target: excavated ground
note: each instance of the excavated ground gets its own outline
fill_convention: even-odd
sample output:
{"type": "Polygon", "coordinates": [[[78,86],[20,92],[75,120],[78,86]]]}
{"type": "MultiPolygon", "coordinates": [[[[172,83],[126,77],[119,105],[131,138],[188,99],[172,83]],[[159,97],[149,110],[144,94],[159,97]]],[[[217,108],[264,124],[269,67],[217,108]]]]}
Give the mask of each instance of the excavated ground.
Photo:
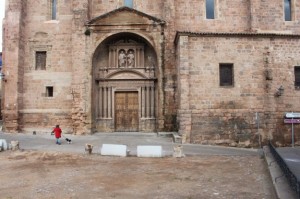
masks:
{"type": "Polygon", "coordinates": [[[45,152],[29,150],[22,150],[20,151],[6,151],[0,153],[0,198],[25,198],[23,199],[42,198],[98,198],[131,199],[135,198],[152,199],[188,199],[237,198],[250,199],[259,198],[269,199],[276,198],[266,165],[265,160],[258,156],[193,156],[181,158],[165,157],[167,158],[146,158],[128,157],[124,158],[103,156],[96,154],[90,155],[53,152],[45,152]]]}

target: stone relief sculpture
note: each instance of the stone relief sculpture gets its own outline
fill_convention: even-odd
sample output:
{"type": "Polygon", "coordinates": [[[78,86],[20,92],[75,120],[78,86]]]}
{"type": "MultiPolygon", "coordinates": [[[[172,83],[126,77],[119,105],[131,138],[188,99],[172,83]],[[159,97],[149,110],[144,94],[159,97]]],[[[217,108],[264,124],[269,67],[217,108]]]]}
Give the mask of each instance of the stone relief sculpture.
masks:
{"type": "Polygon", "coordinates": [[[154,68],[155,64],[154,60],[152,56],[148,56],[148,61],[147,59],[149,68],[154,68]]]}
{"type": "Polygon", "coordinates": [[[134,67],[135,65],[135,61],[134,50],[130,49],[125,55],[125,50],[123,49],[119,51],[119,58],[118,56],[119,62],[119,67],[134,67]]]}
{"type": "Polygon", "coordinates": [[[134,67],[135,59],[133,52],[133,50],[129,50],[127,57],[128,67],[134,67]]]}
{"type": "MultiPolygon", "coordinates": [[[[131,43],[116,43],[118,44],[113,44],[109,45],[108,54],[108,62],[106,68],[107,68],[106,73],[110,70],[129,68],[138,70],[143,68],[143,69],[151,67],[155,65],[155,60],[153,57],[153,53],[144,51],[144,46],[143,44],[131,43]],[[152,66],[149,66],[148,56],[151,56],[150,65],[152,66]]],[[[105,66],[103,66],[100,70],[104,70],[105,66]]]]}
{"type": "Polygon", "coordinates": [[[126,65],[126,55],[124,50],[121,50],[119,54],[119,67],[125,67],[126,65]]]}

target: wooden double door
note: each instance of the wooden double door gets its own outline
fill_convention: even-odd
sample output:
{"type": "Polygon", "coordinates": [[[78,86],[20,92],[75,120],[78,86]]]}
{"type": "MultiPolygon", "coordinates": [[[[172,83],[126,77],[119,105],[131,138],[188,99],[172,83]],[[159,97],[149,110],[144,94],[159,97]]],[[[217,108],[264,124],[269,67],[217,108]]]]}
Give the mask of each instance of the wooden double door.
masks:
{"type": "Polygon", "coordinates": [[[135,132],[139,131],[139,107],[138,92],[116,92],[115,95],[115,131],[120,132],[135,132]]]}

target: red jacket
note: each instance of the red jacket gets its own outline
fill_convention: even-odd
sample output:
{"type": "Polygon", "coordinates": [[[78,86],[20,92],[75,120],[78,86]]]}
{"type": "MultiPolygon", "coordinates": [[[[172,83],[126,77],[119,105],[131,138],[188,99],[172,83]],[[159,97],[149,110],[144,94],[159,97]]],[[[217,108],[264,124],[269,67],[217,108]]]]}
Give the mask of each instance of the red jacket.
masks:
{"type": "Polygon", "coordinates": [[[54,128],[53,132],[54,132],[56,138],[60,138],[61,136],[62,131],[59,127],[57,128],[58,127],[54,128]]]}

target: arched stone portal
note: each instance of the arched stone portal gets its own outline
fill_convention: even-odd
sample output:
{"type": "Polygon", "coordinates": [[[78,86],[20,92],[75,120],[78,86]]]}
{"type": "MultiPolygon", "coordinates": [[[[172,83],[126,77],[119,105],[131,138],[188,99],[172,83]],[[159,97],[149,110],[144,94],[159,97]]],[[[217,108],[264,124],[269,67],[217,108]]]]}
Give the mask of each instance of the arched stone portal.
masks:
{"type": "Polygon", "coordinates": [[[115,131],[124,132],[150,132],[156,130],[157,106],[157,90],[156,86],[157,82],[157,59],[156,54],[152,46],[144,39],[137,35],[130,33],[119,33],[108,38],[98,46],[94,54],[93,61],[93,95],[92,93],[93,105],[92,112],[95,132],[111,132],[115,131]]]}

